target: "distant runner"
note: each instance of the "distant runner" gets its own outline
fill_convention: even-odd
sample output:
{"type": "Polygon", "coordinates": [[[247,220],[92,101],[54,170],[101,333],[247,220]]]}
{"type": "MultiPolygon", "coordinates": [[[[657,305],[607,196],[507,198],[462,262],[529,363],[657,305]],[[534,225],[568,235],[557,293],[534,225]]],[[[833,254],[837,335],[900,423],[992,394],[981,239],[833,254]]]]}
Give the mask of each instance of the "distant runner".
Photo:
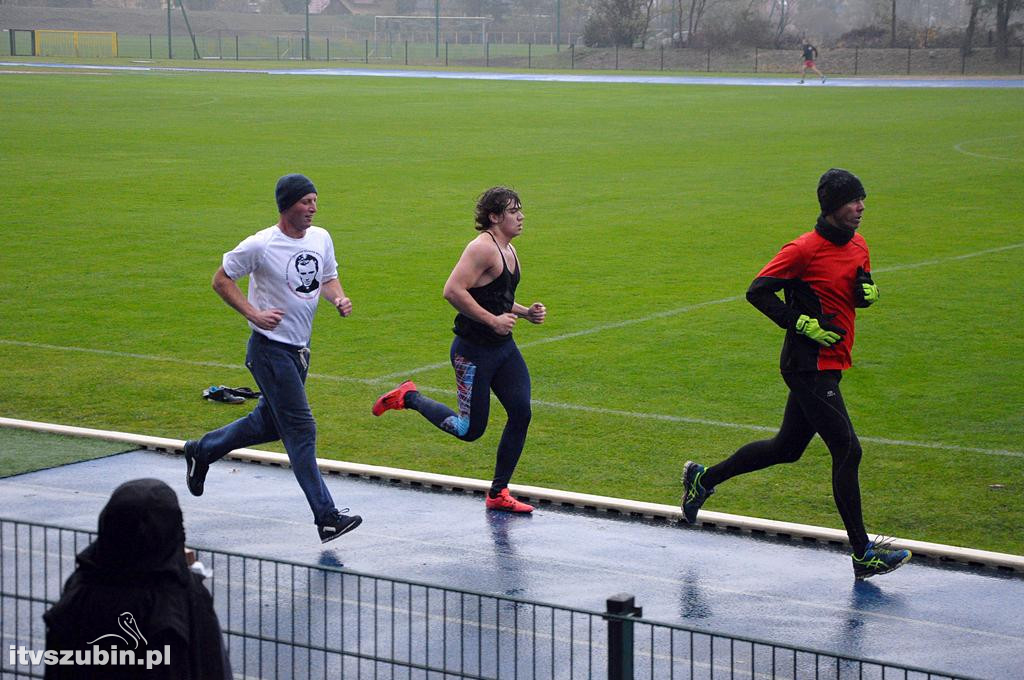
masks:
{"type": "Polygon", "coordinates": [[[802,48],[803,52],[803,65],[801,73],[800,83],[803,84],[808,69],[813,70],[821,79],[822,84],[826,82],[826,78],[816,66],[816,61],[818,57],[818,52],[815,46],[809,43],[805,43],[802,48]]]}

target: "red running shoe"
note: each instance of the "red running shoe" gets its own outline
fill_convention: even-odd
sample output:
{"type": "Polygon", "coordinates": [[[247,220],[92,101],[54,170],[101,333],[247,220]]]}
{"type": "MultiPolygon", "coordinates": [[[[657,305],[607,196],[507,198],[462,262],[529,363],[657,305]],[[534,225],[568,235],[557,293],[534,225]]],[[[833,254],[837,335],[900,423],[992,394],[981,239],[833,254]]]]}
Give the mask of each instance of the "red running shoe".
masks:
{"type": "Polygon", "coordinates": [[[512,497],[507,488],[501,490],[497,497],[492,497],[488,494],[485,505],[487,509],[517,513],[529,513],[533,511],[534,507],[528,504],[522,502],[512,497]]]}
{"type": "Polygon", "coordinates": [[[396,388],[384,394],[377,399],[372,408],[372,412],[374,416],[381,416],[385,411],[392,410],[401,410],[405,408],[404,400],[407,393],[411,391],[417,391],[416,385],[411,381],[405,381],[396,388]]]}

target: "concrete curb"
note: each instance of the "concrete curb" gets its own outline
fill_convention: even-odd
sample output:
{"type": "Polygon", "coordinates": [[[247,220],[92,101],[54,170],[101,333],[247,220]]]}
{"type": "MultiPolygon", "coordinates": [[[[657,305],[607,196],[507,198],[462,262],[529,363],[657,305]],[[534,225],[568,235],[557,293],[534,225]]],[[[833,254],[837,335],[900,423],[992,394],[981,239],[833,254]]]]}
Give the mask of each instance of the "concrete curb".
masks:
{"type": "MultiPolygon", "coordinates": [[[[515,495],[532,500],[569,507],[589,509],[627,516],[680,521],[681,513],[679,506],[652,503],[524,485],[512,484],[510,489],[515,495]]],[[[848,545],[847,533],[835,529],[701,510],[697,524],[709,527],[758,535],[777,536],[842,546],[848,545]]],[[[318,464],[323,472],[374,479],[389,480],[410,484],[457,491],[485,493],[490,487],[490,481],[380,466],[332,460],[318,459],[318,464]]],[[[1024,573],[1024,556],[897,538],[893,540],[893,545],[933,559],[1024,573]]],[[[0,417],[0,426],[56,434],[128,443],[152,450],[173,453],[181,452],[185,441],[130,433],[68,426],[0,417]]],[[[285,467],[289,467],[289,460],[285,454],[249,449],[238,449],[227,456],[240,461],[285,467]]]]}

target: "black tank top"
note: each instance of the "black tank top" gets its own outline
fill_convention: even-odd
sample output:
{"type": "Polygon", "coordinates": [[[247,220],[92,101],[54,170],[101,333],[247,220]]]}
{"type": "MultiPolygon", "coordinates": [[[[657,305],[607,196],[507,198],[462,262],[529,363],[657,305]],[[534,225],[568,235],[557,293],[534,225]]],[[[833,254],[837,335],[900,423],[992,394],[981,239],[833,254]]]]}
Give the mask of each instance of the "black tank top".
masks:
{"type": "MultiPolygon", "coordinates": [[[[500,315],[511,311],[515,300],[515,292],[520,280],[520,269],[517,257],[513,250],[516,266],[515,272],[510,272],[504,256],[493,235],[487,232],[498,248],[503,262],[503,269],[500,275],[488,284],[467,290],[480,307],[495,315],[500,315]]],[[[512,339],[512,334],[502,335],[497,334],[488,326],[472,319],[460,312],[455,318],[453,332],[457,335],[475,344],[490,345],[499,345],[512,339]]]]}

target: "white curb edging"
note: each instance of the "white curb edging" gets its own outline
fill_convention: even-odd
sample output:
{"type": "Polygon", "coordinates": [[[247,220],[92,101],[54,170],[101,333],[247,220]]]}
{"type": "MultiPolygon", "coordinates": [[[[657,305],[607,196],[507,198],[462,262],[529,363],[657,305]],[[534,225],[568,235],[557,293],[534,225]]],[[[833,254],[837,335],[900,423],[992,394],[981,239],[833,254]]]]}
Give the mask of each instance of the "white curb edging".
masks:
{"type": "MultiPolygon", "coordinates": [[[[592,509],[632,516],[655,518],[677,521],[682,518],[679,506],[659,504],[512,483],[509,490],[518,496],[559,505],[592,509]]],[[[836,529],[701,510],[697,523],[707,526],[748,533],[788,537],[837,545],[848,545],[847,533],[836,529]]],[[[486,492],[490,486],[490,481],[448,475],[318,458],[318,465],[324,472],[395,481],[467,492],[486,492]]],[[[129,443],[156,451],[181,452],[185,442],[181,440],[114,431],[92,429],[0,417],[0,427],[18,428],[40,432],[129,443]]],[[[893,545],[927,557],[1024,573],[1024,556],[904,539],[893,539],[893,545]]],[[[241,461],[286,467],[290,466],[287,454],[240,448],[227,456],[241,461]]]]}

